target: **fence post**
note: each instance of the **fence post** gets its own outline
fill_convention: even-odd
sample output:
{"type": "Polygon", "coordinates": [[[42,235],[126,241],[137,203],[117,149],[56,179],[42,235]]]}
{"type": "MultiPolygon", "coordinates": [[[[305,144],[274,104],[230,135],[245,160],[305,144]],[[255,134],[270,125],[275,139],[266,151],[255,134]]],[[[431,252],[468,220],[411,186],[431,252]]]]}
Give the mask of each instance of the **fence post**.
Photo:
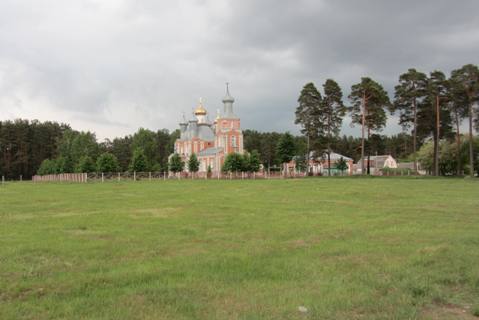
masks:
{"type": "Polygon", "coordinates": [[[163,172],[163,180],[166,181],[166,174],[167,173],[163,172]]]}
{"type": "Polygon", "coordinates": [[[104,174],[102,171],[101,176],[102,184],[104,181],[104,174]]]}
{"type": "Polygon", "coordinates": [[[20,181],[22,181],[22,175],[20,175],[20,181]]]}
{"type": "Polygon", "coordinates": [[[136,171],[134,171],[134,181],[136,181],[136,171]]]}
{"type": "Polygon", "coordinates": [[[2,185],[4,185],[5,181],[5,177],[6,176],[2,175],[2,185]]]}
{"type": "Polygon", "coordinates": [[[117,177],[119,183],[121,180],[121,173],[119,172],[117,173],[118,179],[117,177]]]}
{"type": "Polygon", "coordinates": [[[149,172],[149,181],[151,181],[151,172],[149,172]]]}

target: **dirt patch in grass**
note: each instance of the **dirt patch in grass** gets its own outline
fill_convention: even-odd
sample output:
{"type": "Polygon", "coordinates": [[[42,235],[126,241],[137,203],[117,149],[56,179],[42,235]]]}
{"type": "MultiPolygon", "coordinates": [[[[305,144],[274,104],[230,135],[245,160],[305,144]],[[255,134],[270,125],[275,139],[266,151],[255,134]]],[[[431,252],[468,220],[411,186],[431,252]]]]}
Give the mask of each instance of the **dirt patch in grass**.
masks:
{"type": "Polygon", "coordinates": [[[168,207],[164,208],[148,208],[136,209],[132,211],[131,212],[130,216],[134,218],[167,218],[172,216],[177,213],[182,209],[179,208],[168,207]]]}
{"type": "Polygon", "coordinates": [[[434,305],[428,306],[423,309],[421,313],[420,319],[435,320],[457,319],[462,320],[475,320],[479,319],[479,318],[474,316],[471,312],[470,306],[461,306],[453,304],[442,304],[440,305],[434,305]]]}

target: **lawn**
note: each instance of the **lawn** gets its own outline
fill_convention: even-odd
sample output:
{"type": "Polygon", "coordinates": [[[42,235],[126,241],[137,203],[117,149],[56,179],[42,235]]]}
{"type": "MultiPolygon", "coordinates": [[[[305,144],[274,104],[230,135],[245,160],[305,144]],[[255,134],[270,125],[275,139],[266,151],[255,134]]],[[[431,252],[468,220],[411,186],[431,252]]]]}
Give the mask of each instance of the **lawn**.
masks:
{"type": "Polygon", "coordinates": [[[478,319],[473,314],[479,314],[479,181],[470,179],[354,178],[319,178],[296,180],[203,181],[199,180],[90,183],[86,184],[54,184],[10,183],[0,188],[0,319],[377,319],[478,319]]]}

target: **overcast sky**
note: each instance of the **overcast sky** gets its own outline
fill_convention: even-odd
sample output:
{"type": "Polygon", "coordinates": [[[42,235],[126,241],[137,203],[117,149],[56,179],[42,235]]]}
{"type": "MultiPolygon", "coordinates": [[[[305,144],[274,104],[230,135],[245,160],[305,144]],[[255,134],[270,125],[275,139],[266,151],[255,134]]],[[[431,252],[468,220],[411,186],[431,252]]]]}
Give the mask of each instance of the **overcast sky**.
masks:
{"type": "MultiPolygon", "coordinates": [[[[154,130],[164,128],[175,130],[182,111],[189,115],[201,96],[213,119],[224,95],[226,81],[231,82],[231,94],[236,98],[235,112],[242,118],[242,128],[298,132],[294,122],[294,112],[300,90],[306,82],[313,81],[319,88],[326,78],[333,78],[340,84],[346,98],[351,86],[363,76],[369,76],[383,84],[391,96],[399,74],[411,67],[427,72],[438,69],[447,73],[467,63],[479,63],[479,1],[397,1],[245,0],[229,1],[221,0],[171,1],[149,0],[0,0],[0,120],[20,118],[47,120],[69,123],[74,129],[95,131],[100,139],[134,133],[140,126],[154,130]]],[[[350,120],[346,118],[342,133],[359,134],[359,128],[349,128],[350,120]]],[[[391,119],[385,133],[398,132],[397,119],[391,119]]]]}

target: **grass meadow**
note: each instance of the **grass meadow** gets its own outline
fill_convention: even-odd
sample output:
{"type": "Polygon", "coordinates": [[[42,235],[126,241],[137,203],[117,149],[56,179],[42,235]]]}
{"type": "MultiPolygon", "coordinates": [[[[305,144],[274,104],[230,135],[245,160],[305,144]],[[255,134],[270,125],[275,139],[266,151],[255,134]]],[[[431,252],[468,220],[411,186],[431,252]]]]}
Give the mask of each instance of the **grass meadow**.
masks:
{"type": "Polygon", "coordinates": [[[478,319],[479,313],[479,181],[471,179],[345,178],[283,180],[207,181],[202,180],[119,182],[76,184],[59,184],[9,183],[0,188],[0,319],[346,319],[478,319]]]}

